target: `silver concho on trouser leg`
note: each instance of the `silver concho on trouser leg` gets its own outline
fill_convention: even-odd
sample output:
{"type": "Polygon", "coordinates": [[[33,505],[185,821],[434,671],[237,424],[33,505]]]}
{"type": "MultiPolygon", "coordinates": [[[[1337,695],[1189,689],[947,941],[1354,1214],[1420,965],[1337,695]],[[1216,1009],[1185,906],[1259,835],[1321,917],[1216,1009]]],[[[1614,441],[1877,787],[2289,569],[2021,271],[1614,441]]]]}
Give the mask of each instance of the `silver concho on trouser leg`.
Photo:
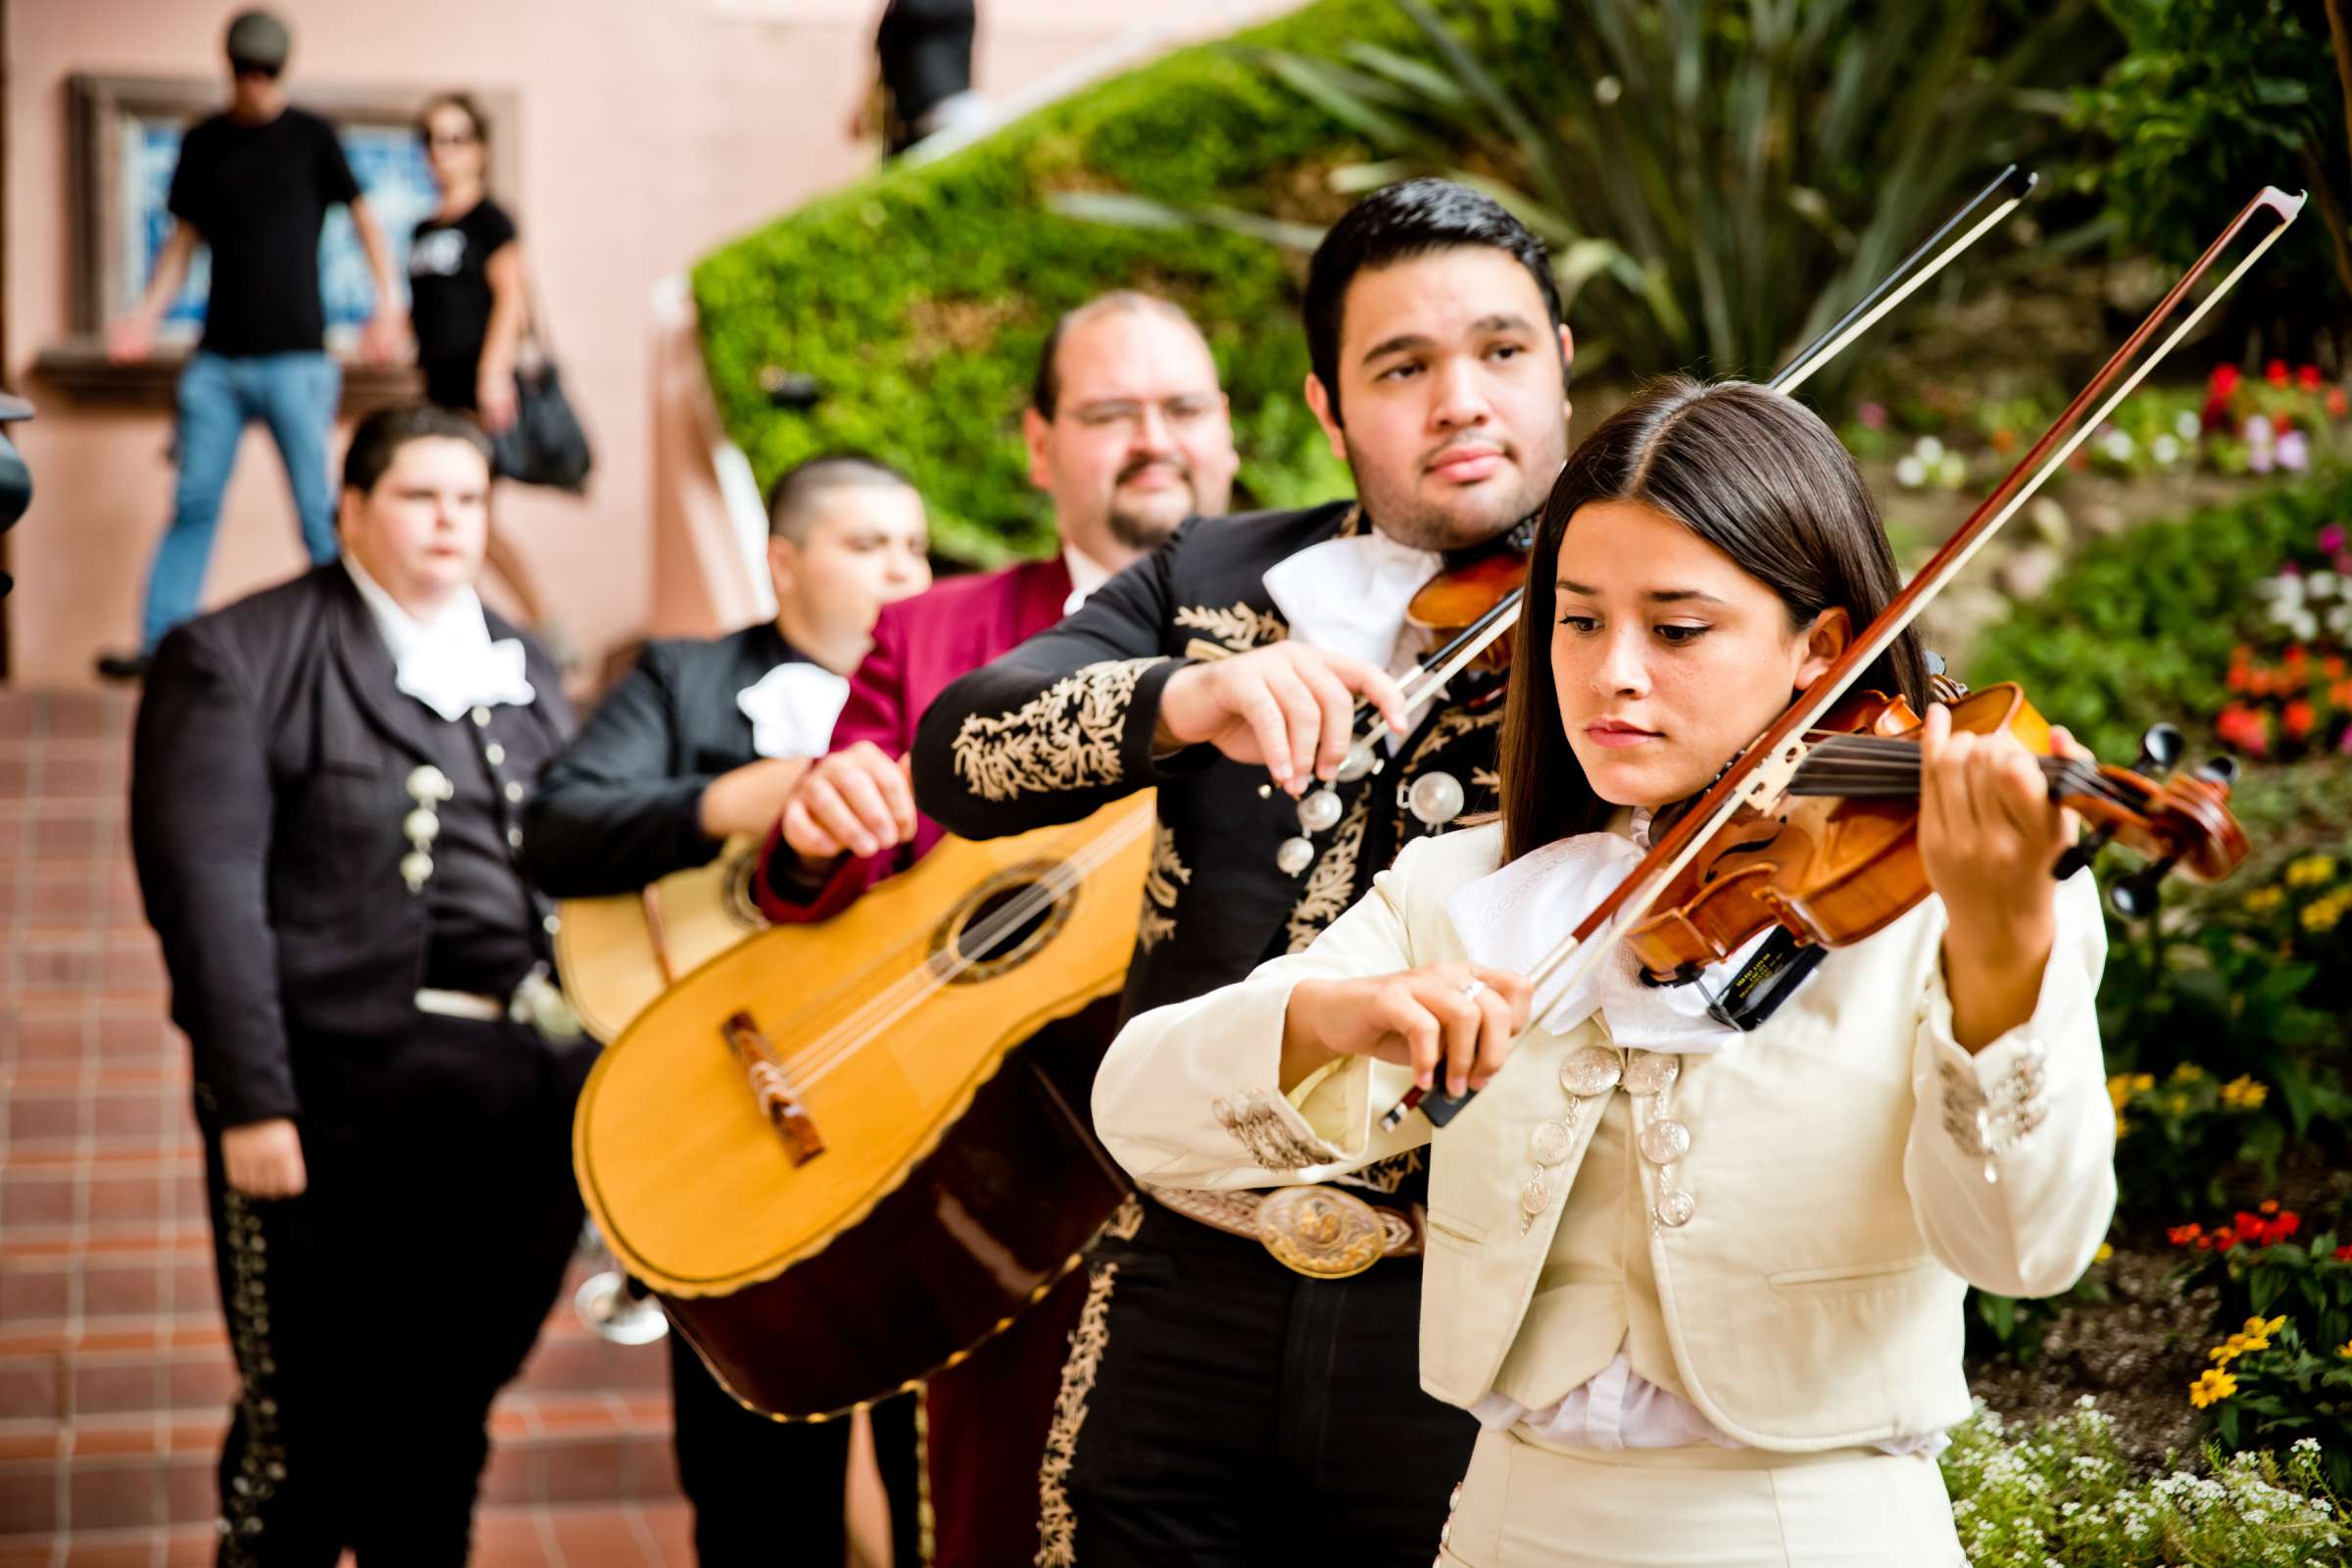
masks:
{"type": "Polygon", "coordinates": [[[265,1527],[264,1511],[287,1476],[285,1451],[279,1437],[277,1400],[272,1393],[277,1366],[271,1345],[268,1288],[268,1248],[259,1213],[243,1195],[223,1185],[222,1219],[229,1261],[228,1298],[223,1304],[240,1381],[238,1410],[242,1437],[237,1473],[226,1479],[216,1528],[220,1538],[220,1561],[227,1568],[250,1563],[265,1527]]]}

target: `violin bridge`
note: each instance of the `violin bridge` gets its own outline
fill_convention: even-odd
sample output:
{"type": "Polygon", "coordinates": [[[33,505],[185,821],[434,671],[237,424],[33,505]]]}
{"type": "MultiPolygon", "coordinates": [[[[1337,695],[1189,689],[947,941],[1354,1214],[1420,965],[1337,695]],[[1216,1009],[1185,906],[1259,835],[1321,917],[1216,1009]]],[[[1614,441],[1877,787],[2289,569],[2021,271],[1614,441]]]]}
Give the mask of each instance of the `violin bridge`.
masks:
{"type": "Polygon", "coordinates": [[[825,1140],[796,1094],[778,1054],[747,1011],[738,1010],[721,1025],[721,1033],[731,1051],[746,1067],[749,1087],[761,1112],[784,1142],[786,1152],[794,1167],[804,1165],[826,1150],[825,1140]]]}
{"type": "Polygon", "coordinates": [[[1758,762],[1739,791],[1739,799],[1761,812],[1773,812],[1787,795],[1811,749],[1811,745],[1800,738],[1791,738],[1784,743],[1774,754],[1758,762]]]}

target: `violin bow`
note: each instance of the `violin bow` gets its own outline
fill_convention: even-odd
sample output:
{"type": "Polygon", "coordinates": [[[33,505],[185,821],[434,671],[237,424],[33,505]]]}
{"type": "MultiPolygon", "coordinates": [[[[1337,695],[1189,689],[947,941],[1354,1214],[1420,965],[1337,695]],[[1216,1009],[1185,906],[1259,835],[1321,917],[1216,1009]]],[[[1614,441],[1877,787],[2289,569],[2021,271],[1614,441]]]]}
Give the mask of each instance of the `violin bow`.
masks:
{"type": "MultiPolygon", "coordinates": [[[[2036,185],[2038,175],[2012,163],[1941,224],[1842,316],[1798,352],[1766,385],[1790,394],[2009,216],[2036,185]],[[1945,240],[1968,225],[1947,247],[1945,240]]],[[[1399,683],[1408,710],[1436,694],[1512,627],[1524,589],[1513,589],[1445,645],[1427,657],[1399,683]]],[[[1376,764],[1383,731],[1378,725],[1357,736],[1339,771],[1343,779],[1358,778],[1376,764]]]]}
{"type": "MultiPolygon", "coordinates": [[[[1586,981],[1614,945],[1594,938],[1619,917],[1638,918],[1742,804],[1767,811],[1781,799],[1811,747],[1804,738],[1862,673],[2141,382],[2181,342],[2296,220],[2307,198],[2265,186],[2215,239],[1974,513],[1834,663],[1735,761],[1614,889],[1530,972],[1531,990],[1562,997],[1586,981]],[[2278,220],[2153,350],[2132,367],[2132,363],[2240,232],[2267,212],[2278,220]]],[[[1416,1086],[1381,1119],[1383,1129],[1393,1129],[1416,1105],[1442,1126],[1471,1098],[1426,1093],[1416,1086]]],[[[1549,1009],[1539,1000],[1512,1045],[1520,1046],[1549,1009]]]]}

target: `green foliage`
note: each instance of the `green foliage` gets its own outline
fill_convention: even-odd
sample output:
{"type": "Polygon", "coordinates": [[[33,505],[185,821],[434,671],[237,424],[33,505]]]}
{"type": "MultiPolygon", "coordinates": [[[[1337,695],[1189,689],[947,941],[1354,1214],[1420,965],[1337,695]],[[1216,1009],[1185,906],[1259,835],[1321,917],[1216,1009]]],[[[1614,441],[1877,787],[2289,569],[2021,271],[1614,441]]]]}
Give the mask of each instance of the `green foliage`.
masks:
{"type": "MultiPolygon", "coordinates": [[[[724,423],[764,484],[790,464],[831,447],[869,449],[911,471],[931,504],[936,543],[947,556],[982,564],[1052,549],[1051,515],[1029,487],[1018,432],[1041,342],[1058,314],[1108,288],[1143,287],[1182,302],[1203,325],[1231,396],[1244,491],[1260,505],[1300,505],[1348,493],[1346,472],[1332,461],[1299,396],[1307,360],[1297,322],[1298,273],[1283,253],[1244,234],[1191,226],[1153,230],[1082,221],[1057,215],[1047,199],[1055,192],[1120,191],[1173,203],[1260,207],[1287,192],[1322,221],[1339,209],[1320,171],[1352,155],[1345,124],[1304,105],[1243,55],[1271,48],[1305,55],[1349,41],[1411,51],[1419,35],[1388,0],[1323,0],[1230,43],[1189,49],[1058,102],[959,152],[921,167],[899,166],[810,205],[706,257],[693,273],[707,359],[724,423]],[[816,376],[824,399],[807,414],[772,407],[760,384],[769,367],[816,376]]],[[[1545,10],[1539,0],[1482,0],[1489,27],[1501,38],[1527,38],[1545,10]]]]}
{"type": "MultiPolygon", "coordinates": [[[[2096,67],[2103,28],[2074,0],[2022,26],[1983,0],[1875,7],[1826,0],[1732,5],[1696,0],[1568,0],[1558,8],[1554,70],[1524,92],[1508,84],[1508,47],[1465,20],[1398,0],[1421,26],[1438,66],[1359,42],[1335,60],[1275,53],[1269,67],[1308,101],[1346,120],[1375,151],[1376,163],[1334,172],[1340,184],[1361,189],[1416,173],[1440,173],[1490,189],[1548,242],[1588,366],[1611,357],[1644,375],[1677,368],[1763,377],[1855,301],[2006,160],[2039,144],[2047,125],[2034,110],[2096,67]]],[[[1848,355],[1819,374],[1812,396],[1828,396],[1859,361],[1848,355]]]]}
{"type": "Polygon", "coordinates": [[[2014,1298],[1972,1288],[1968,1297],[1967,1350],[1972,1357],[2002,1355],[2020,1365],[2030,1365],[2040,1356],[2047,1331],[2066,1311],[2079,1304],[2105,1302],[2111,1298],[2095,1263],[2072,1288],[2048,1298],[2014,1298]]]}
{"type": "Polygon", "coordinates": [[[2273,346],[2282,352],[2315,327],[2344,324],[2352,299],[2352,258],[2344,234],[2345,193],[2352,191],[2341,95],[2323,0],[2106,0],[2106,8],[2127,40],[2128,52],[2095,89],[2079,94],[2075,119],[2114,144],[2106,160],[2085,166],[2084,181],[2100,192],[2127,244],[2151,249],[2168,264],[2186,265],[2263,184],[2314,191],[2313,209],[2247,282],[2244,309],[2281,317],[2289,334],[2273,346]]]}
{"type": "Polygon", "coordinates": [[[2114,1438],[2111,1420],[2085,1397],[2069,1415],[2029,1430],[2011,1430],[1998,1415],[1983,1409],[1956,1429],[1940,1461],[1962,1545],[1977,1568],[2158,1568],[2194,1564],[2232,1568],[2292,1568],[2342,1563],[2352,1531],[2327,1482],[2316,1444],[2295,1444],[2284,1459],[2249,1451],[2218,1463],[2207,1477],[2179,1472],[2135,1480],[2114,1438]]]}
{"type": "MultiPolygon", "coordinates": [[[[2264,1348],[2248,1349],[2226,1364],[2235,1387],[2212,1407],[2213,1429],[2223,1446],[2232,1449],[2260,1449],[2296,1442],[2316,1443],[2328,1486],[2339,1494],[2352,1487],[2352,1360],[2347,1360],[2341,1343],[2326,1332],[2307,1337],[2293,1318],[2275,1324],[2276,1332],[2260,1336],[2264,1348]]],[[[2249,1322],[2249,1328],[2270,1326],[2249,1322]]]]}

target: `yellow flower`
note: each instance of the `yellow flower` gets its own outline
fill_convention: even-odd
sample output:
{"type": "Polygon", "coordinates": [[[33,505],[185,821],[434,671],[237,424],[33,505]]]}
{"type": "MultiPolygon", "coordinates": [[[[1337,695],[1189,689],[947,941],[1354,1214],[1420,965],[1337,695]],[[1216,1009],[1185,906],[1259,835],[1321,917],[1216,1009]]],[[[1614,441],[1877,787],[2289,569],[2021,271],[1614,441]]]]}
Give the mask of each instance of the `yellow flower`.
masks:
{"type": "Polygon", "coordinates": [[[2335,1352],[2340,1358],[2352,1359],[2352,1341],[2337,1348],[2335,1352]]]}
{"type": "Polygon", "coordinates": [[[2128,1102],[2131,1094],[2129,1075],[2116,1075],[2108,1080],[2108,1090],[2113,1108],[2119,1112],[2124,1108],[2128,1102]]]}
{"type": "Polygon", "coordinates": [[[2204,1408],[2234,1394],[2238,1386],[2234,1376],[2217,1367],[2204,1371],[2190,1389],[2191,1403],[2199,1408],[2204,1408]]]}
{"type": "Polygon", "coordinates": [[[2232,1334],[2226,1343],[2209,1350],[2209,1357],[2219,1365],[2226,1366],[2229,1362],[2249,1349],[2248,1337],[2243,1334],[2232,1334]]]}
{"type": "Polygon", "coordinates": [[[2352,898],[2344,895],[2332,895],[2313,902],[2302,910],[2300,922],[2306,930],[2316,933],[2329,931],[2339,924],[2348,909],[2352,909],[2352,898]]]}
{"type": "Polygon", "coordinates": [[[2115,1136],[2119,1141],[2128,1136],[2132,1130],[2133,1125],[2118,1111],[2115,1118],[2115,1136]]]}
{"type": "Polygon", "coordinates": [[[2284,901],[2284,890],[2276,886],[2269,886],[2254,891],[2245,897],[2244,906],[2249,911],[2258,914],[2268,913],[2278,907],[2284,901]]]}
{"type": "Polygon", "coordinates": [[[2176,1115],[2185,1114],[2189,1110],[2190,1102],[2186,1095],[2175,1094],[2167,1099],[2165,1106],[2168,1111],[2176,1115]]]}
{"type": "Polygon", "coordinates": [[[2140,1093],[2152,1090],[2156,1081],[2153,1074],[2144,1072],[2130,1075],[2130,1087],[2132,1093],[2140,1093]]]}
{"type": "Polygon", "coordinates": [[[2244,1332],[2251,1336],[2272,1336],[2278,1334],[2287,1322],[2287,1317],[2283,1314],[2266,1320],[2258,1316],[2247,1319],[2244,1326],[2244,1332]]]}
{"type": "Polygon", "coordinates": [[[2171,1080],[2178,1083],[2186,1083],[2199,1081],[2205,1076],[2201,1069],[2193,1063],[2182,1062],[2174,1069],[2171,1075],[2171,1080]]]}
{"type": "Polygon", "coordinates": [[[2321,885],[2330,880],[2335,870],[2335,860],[2327,855],[2313,855],[2297,859],[2288,865],[2284,877],[2286,885],[2292,887],[2303,887],[2321,885]]]}
{"type": "Polygon", "coordinates": [[[2112,1245],[2104,1242],[2099,1245],[2094,1257],[2094,1263],[2105,1263],[2112,1258],[2114,1250],[2112,1245]]]}
{"type": "Polygon", "coordinates": [[[2268,1093],[2267,1086],[2253,1080],[2248,1076],[2241,1076],[2221,1087],[2220,1096],[2225,1104],[2243,1109],[2254,1109],[2264,1105],[2268,1093]]]}

